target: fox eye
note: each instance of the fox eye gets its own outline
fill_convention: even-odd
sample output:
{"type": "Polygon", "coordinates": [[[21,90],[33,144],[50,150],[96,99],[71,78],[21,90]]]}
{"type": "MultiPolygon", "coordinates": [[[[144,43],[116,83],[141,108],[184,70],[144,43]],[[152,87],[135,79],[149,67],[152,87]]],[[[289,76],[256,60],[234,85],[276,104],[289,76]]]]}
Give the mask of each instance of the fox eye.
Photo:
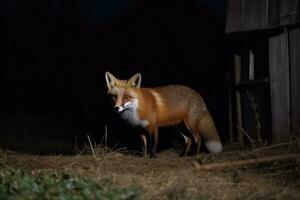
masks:
{"type": "Polygon", "coordinates": [[[128,100],[132,97],[128,95],[124,95],[124,99],[127,100],[128,100]]]}
{"type": "Polygon", "coordinates": [[[111,95],[111,99],[114,101],[116,101],[117,97],[116,95],[111,95]]]}

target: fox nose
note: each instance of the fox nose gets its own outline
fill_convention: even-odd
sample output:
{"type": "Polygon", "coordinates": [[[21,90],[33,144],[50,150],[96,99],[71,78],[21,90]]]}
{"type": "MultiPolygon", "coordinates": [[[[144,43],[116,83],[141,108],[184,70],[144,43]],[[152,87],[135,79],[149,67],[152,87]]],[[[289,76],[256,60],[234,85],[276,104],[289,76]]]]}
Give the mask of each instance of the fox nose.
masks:
{"type": "Polygon", "coordinates": [[[119,106],[115,106],[114,109],[115,112],[118,112],[119,110],[119,106]]]}

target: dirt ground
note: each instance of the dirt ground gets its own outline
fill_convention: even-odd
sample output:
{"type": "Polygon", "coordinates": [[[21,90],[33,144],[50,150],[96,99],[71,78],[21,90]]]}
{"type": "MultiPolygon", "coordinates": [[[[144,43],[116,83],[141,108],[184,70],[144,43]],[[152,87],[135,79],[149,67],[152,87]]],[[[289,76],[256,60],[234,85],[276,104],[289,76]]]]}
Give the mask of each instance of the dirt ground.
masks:
{"type": "Polygon", "coordinates": [[[59,156],[39,156],[35,155],[19,154],[12,152],[1,152],[1,159],[10,165],[27,170],[34,174],[38,171],[60,171],[64,170],[74,174],[98,181],[109,180],[121,186],[136,186],[142,188],[143,194],[143,199],[255,199],[300,199],[300,157],[295,159],[269,162],[263,163],[245,164],[238,167],[231,167],[230,163],[251,158],[263,158],[275,155],[290,155],[300,152],[299,147],[295,148],[288,145],[280,145],[277,147],[263,148],[251,150],[236,150],[225,146],[224,152],[216,156],[205,153],[199,155],[182,158],[178,158],[178,153],[172,150],[159,153],[157,159],[143,158],[131,154],[125,151],[113,151],[106,153],[96,151],[95,156],[91,155],[59,156]],[[200,170],[199,166],[207,165],[213,163],[224,163],[228,164],[220,168],[208,170],[200,170]]]}

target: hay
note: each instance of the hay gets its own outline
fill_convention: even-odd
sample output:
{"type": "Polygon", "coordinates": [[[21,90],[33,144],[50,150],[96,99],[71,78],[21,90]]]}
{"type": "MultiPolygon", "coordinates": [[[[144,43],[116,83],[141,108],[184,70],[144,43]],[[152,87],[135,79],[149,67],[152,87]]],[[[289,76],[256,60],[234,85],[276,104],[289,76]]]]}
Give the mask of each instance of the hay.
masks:
{"type": "Polygon", "coordinates": [[[254,199],[300,199],[300,165],[297,159],[291,160],[273,160],[266,163],[259,163],[252,165],[235,166],[234,168],[207,171],[198,169],[194,164],[196,162],[199,166],[215,164],[226,162],[231,163],[247,159],[253,159],[269,157],[281,155],[290,155],[300,152],[299,147],[291,144],[292,145],[283,145],[257,150],[238,150],[225,146],[226,151],[213,157],[209,154],[203,153],[197,156],[190,157],[178,158],[178,153],[173,151],[165,151],[158,154],[157,159],[142,158],[121,150],[104,152],[94,148],[94,155],[59,156],[45,156],[27,155],[11,153],[7,154],[3,153],[1,159],[5,157],[6,163],[29,170],[33,174],[37,171],[48,171],[65,170],[75,174],[93,179],[97,181],[109,180],[121,186],[137,186],[142,188],[143,192],[143,199],[254,199]]]}

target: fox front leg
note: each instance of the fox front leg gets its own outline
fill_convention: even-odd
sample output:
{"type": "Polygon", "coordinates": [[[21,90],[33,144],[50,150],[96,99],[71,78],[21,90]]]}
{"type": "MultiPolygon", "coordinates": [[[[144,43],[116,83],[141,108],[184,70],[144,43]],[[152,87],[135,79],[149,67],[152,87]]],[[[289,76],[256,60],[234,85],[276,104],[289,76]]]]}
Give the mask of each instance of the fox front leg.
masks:
{"type": "Polygon", "coordinates": [[[141,148],[142,152],[142,156],[145,157],[147,154],[147,139],[145,134],[140,134],[141,148]]]}
{"type": "Polygon", "coordinates": [[[149,136],[150,140],[150,158],[156,158],[156,155],[158,143],[158,129],[154,129],[153,131],[150,131],[150,138],[149,136]]]}

